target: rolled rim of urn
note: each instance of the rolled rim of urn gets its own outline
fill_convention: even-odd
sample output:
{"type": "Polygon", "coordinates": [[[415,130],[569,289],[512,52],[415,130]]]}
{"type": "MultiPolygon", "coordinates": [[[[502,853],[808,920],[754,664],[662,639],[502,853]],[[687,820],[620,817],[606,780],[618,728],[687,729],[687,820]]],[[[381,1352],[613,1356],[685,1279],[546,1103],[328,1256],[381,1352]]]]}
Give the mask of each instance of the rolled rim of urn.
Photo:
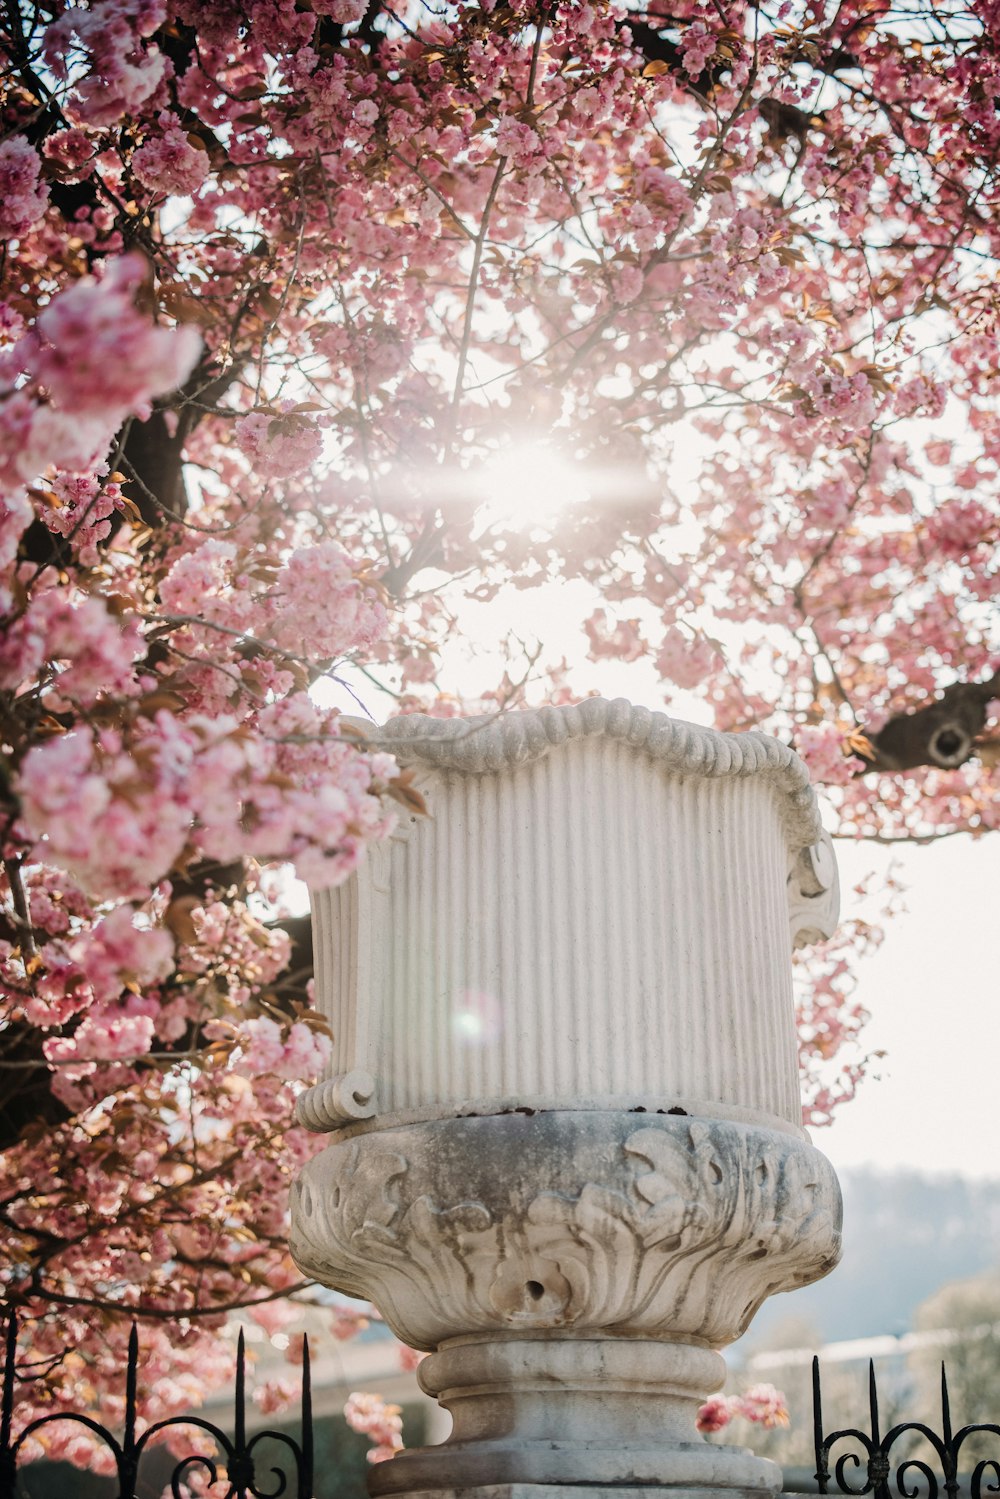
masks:
{"type": "Polygon", "coordinates": [[[600,737],[623,741],[677,774],[705,778],[768,776],[780,791],[789,842],[802,849],[820,840],[822,827],[817,800],[805,764],[795,752],[776,739],[758,731],[727,733],[693,724],[619,699],[609,701],[597,696],[574,705],[545,707],[467,719],[442,719],[420,714],[403,715],[389,720],[378,734],[401,762],[426,764],[473,774],[496,772],[526,764],[573,740],[600,737]]]}

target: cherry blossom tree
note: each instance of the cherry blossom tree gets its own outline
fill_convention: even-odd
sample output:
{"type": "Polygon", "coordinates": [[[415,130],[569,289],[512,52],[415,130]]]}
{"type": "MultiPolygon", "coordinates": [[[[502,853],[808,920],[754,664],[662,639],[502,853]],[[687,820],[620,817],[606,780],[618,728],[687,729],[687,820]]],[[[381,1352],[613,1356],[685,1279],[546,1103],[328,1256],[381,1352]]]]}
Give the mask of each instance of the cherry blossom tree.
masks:
{"type": "MultiPolygon", "coordinates": [[[[12,4],[0,26],[5,61],[0,149],[0,554],[3,886],[0,914],[3,1290],[26,1325],[25,1411],[78,1401],[86,1384],[113,1414],[128,1319],[142,1318],[150,1417],[173,1413],[230,1372],[220,1325],[238,1307],[276,1329],[300,1281],[284,1250],[286,1187],[316,1142],[290,1124],[296,1089],[323,1065],[330,1042],[310,1004],[309,924],[288,905],[289,869],[317,889],[343,880],[416,793],[392,759],[340,713],[500,711],[519,699],[564,701],[580,688],[563,660],[511,637],[504,675],[473,705],[451,696],[438,664],[473,602],[519,598],[559,586],[590,660],[647,663],[664,699],[727,730],[763,729],[793,742],[825,788],[839,835],[888,842],[981,833],[1000,826],[993,738],[1000,687],[997,298],[1000,11],[995,0],[662,0],[381,4],[381,0],[98,0],[12,4]]],[[[878,929],[855,920],[802,970],[801,1032],[808,1118],[823,1123],[864,1071],[852,965],[878,929]]]]}

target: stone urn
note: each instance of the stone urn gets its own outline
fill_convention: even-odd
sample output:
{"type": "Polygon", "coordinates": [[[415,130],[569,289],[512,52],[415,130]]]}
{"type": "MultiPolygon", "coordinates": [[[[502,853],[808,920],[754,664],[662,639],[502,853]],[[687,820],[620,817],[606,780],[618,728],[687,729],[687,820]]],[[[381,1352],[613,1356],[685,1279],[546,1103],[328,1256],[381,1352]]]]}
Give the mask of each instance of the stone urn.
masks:
{"type": "Polygon", "coordinates": [[[517,1485],[776,1492],[781,1472],[744,1448],[707,1443],[694,1428],[698,1406],[725,1378],[720,1349],[739,1337],[766,1296],[817,1280],[839,1259],[840,1199],[835,1174],[801,1129],[790,964],[792,946],[832,934],[839,904],[835,861],[803,763],[784,745],[760,734],[722,735],[625,703],[598,700],[477,720],[400,717],[384,727],[385,745],[417,772],[431,815],[408,816],[343,887],[313,894],[317,997],[335,1033],[332,1074],[300,1097],[299,1119],[332,1140],[301,1172],[293,1194],[291,1251],[301,1270],[329,1286],[372,1301],[401,1340],[432,1354],[419,1367],[420,1384],[452,1413],[452,1437],[439,1446],[406,1451],[371,1470],[373,1495],[517,1485]]]}

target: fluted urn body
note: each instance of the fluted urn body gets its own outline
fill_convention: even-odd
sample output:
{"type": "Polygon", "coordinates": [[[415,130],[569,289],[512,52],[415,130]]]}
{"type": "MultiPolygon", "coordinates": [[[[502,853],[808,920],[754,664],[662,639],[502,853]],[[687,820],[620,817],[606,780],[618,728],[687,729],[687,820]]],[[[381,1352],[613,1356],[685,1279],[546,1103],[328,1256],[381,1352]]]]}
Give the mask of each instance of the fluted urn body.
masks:
{"type": "Polygon", "coordinates": [[[421,1382],[452,1411],[456,1429],[443,1447],[405,1453],[374,1471],[373,1492],[436,1490],[510,1483],[774,1490],[778,1470],[741,1449],[705,1445],[693,1427],[697,1406],[723,1379],[719,1350],[741,1333],[764,1297],[823,1275],[839,1255],[839,1196],[834,1174],[801,1129],[789,958],[794,943],[831,933],[836,919],[836,867],[803,766],[789,749],[761,735],[719,735],[622,703],[591,702],[476,721],[408,717],[390,722],[384,734],[400,760],[415,767],[431,816],[410,816],[344,887],[314,895],[317,996],[335,1031],[332,1074],[299,1100],[302,1122],[333,1134],[331,1145],[302,1171],[293,1203],[292,1253],[304,1270],[336,1288],[372,1299],[401,1338],[428,1351],[421,1382]]]}

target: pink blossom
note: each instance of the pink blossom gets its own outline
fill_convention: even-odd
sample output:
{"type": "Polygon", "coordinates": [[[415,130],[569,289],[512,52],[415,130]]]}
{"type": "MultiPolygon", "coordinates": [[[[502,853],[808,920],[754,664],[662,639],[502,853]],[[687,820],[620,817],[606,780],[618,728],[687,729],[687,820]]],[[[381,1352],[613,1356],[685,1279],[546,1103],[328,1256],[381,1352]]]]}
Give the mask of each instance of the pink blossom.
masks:
{"type": "Polygon", "coordinates": [[[768,1429],[788,1426],[790,1419],[784,1394],[770,1384],[762,1383],[753,1386],[738,1399],[739,1412],[747,1419],[768,1429]]]}
{"type": "Polygon", "coordinates": [[[317,658],[336,658],[357,647],[370,647],[383,632],[386,622],[385,610],[372,588],[363,586],[355,578],[348,557],[336,543],[328,541],[293,551],[270,597],[276,615],[271,637],[285,649],[304,651],[317,658]]]}
{"type": "Polygon", "coordinates": [[[41,593],[8,632],[0,647],[0,684],[15,688],[44,663],[63,663],[54,680],[54,689],[61,697],[85,707],[93,706],[102,694],[131,694],[137,690],[134,662],[142,647],[141,637],[134,620],[124,625],[110,613],[102,599],[85,597],[73,603],[60,588],[41,593]]]}
{"type": "Polygon", "coordinates": [[[656,660],[657,669],[663,677],[680,687],[689,689],[700,686],[720,666],[719,657],[710,644],[701,637],[688,638],[675,626],[669,626],[665,632],[656,660]]]}
{"type": "Polygon", "coordinates": [[[349,1340],[368,1328],[370,1324],[370,1319],[363,1309],[338,1305],[332,1312],[329,1325],[334,1338],[340,1341],[349,1340]]]}
{"type": "Polygon", "coordinates": [[[638,619],[610,620],[605,610],[598,610],[584,623],[589,643],[590,656],[597,660],[606,658],[633,661],[644,655],[647,647],[638,619]]]}
{"type": "Polygon", "coordinates": [[[941,416],[945,408],[947,393],[942,383],[922,374],[910,379],[896,389],[893,405],[898,415],[905,416],[912,416],[918,413],[935,419],[941,416]]]}
{"type": "Polygon", "coordinates": [[[322,432],[306,417],[293,412],[278,416],[252,413],[240,419],[235,426],[235,434],[241,450],[259,462],[262,471],[272,477],[285,478],[304,472],[316,462],[322,451],[322,432]]]}
{"type": "Polygon", "coordinates": [[[699,76],[716,52],[716,39],[702,20],[696,20],[685,28],[679,47],[684,60],[685,71],[692,77],[699,76]]]}
{"type": "Polygon", "coordinates": [[[326,1033],[302,1022],[297,1022],[291,1026],[286,1039],[279,1075],[302,1081],[311,1081],[319,1075],[330,1059],[331,1051],[331,1039],[326,1033]]]}
{"type": "Polygon", "coordinates": [[[358,22],[363,19],[367,6],[367,0],[313,0],[313,8],[319,15],[327,15],[334,21],[342,25],[348,25],[358,22]]]}
{"type": "MultiPolygon", "coordinates": [[[[0,568],[7,568],[14,559],[22,534],[33,518],[32,507],[25,494],[16,487],[10,489],[4,494],[0,483],[0,568]]],[[[3,409],[0,405],[0,476],[3,469],[3,409]]],[[[9,604],[0,595],[0,609],[9,610],[9,604]]]]}
{"type": "Polygon", "coordinates": [[[123,505],[120,485],[100,478],[97,474],[72,474],[60,473],[53,478],[50,491],[59,503],[59,508],[47,508],[42,518],[49,530],[66,538],[73,546],[82,565],[95,566],[99,555],[98,545],[110,536],[112,528],[111,516],[123,505]]]}
{"type": "Polygon", "coordinates": [[[143,744],[144,759],[135,761],[112,733],[97,739],[91,731],[74,731],[34,746],[22,762],[18,784],[26,827],[37,839],[44,839],[45,856],[69,871],[96,895],[142,897],[167,871],[184,846],[191,815],[184,796],[184,773],[194,747],[188,743],[180,764],[171,767],[163,755],[172,737],[161,730],[151,730],[143,744]]]}
{"type": "Polygon", "coordinates": [[[107,413],[74,416],[41,403],[37,392],[26,386],[0,397],[0,502],[9,507],[17,507],[24,502],[18,495],[19,487],[34,480],[54,466],[70,469],[92,468],[103,458],[118,416],[107,413]]]}
{"type": "Polygon", "coordinates": [[[96,1003],[89,1008],[83,1021],[71,1035],[45,1040],[42,1049],[47,1060],[54,1064],[81,1063],[140,1058],[148,1051],[154,1036],[153,1010],[155,1003],[130,997],[124,1004],[96,1003]]]}
{"type": "Polygon", "coordinates": [[[282,1065],[285,1052],[282,1028],[277,1022],[265,1016],[243,1022],[240,1031],[241,1054],[237,1064],[241,1072],[249,1076],[261,1073],[275,1073],[282,1065]]]}
{"type": "Polygon", "coordinates": [[[87,981],[96,999],[103,1002],[118,998],[127,984],[149,985],[160,982],[168,976],[172,968],[174,945],[170,933],[160,928],[136,925],[131,906],[122,905],[74,939],[68,946],[69,955],[87,977],[87,981]]]}
{"type": "Polygon", "coordinates": [[[35,224],[45,211],[48,199],[48,190],[39,180],[41,164],[37,153],[26,139],[14,135],[0,143],[0,239],[15,238],[24,234],[35,224]]]}
{"type": "Polygon", "coordinates": [[[499,155],[510,158],[516,166],[524,166],[534,161],[541,151],[541,143],[537,132],[530,126],[508,115],[501,119],[497,129],[496,148],[499,155]]]}
{"type": "Polygon", "coordinates": [[[402,1447],[402,1425],[401,1408],[396,1405],[386,1404],[378,1395],[362,1392],[353,1392],[345,1403],[344,1414],[348,1424],[352,1429],[368,1436],[373,1445],[367,1456],[370,1463],[377,1463],[393,1457],[402,1447]]]}
{"type": "Polygon", "coordinates": [[[286,1030],[275,1021],[265,1016],[243,1022],[237,1033],[241,1051],[234,1066],[244,1075],[251,1076],[267,1073],[294,1080],[311,1081],[320,1073],[330,1058],[331,1043],[328,1035],[302,1022],[296,1022],[286,1030]]]}
{"type": "Polygon", "coordinates": [[[201,343],[193,328],[166,329],[157,327],[137,311],[133,301],[146,271],[139,256],[126,256],[113,263],[100,282],[86,276],[60,295],[38,316],[36,327],[40,345],[34,364],[35,375],[61,407],[83,415],[105,415],[110,407],[118,420],[125,412],[141,409],[152,397],[173,389],[183,381],[196,360],[201,343]]]}
{"type": "Polygon", "coordinates": [[[830,785],[846,785],[866,764],[861,758],[849,752],[846,745],[846,731],[835,723],[825,722],[817,725],[803,725],[797,731],[795,747],[808,766],[812,779],[818,783],[830,785]]]}
{"type": "Polygon", "coordinates": [[[398,1346],[398,1360],[401,1370],[408,1373],[414,1372],[428,1355],[424,1352],[412,1348],[401,1342],[398,1346]]]}
{"type": "Polygon", "coordinates": [[[142,184],[158,195],[191,195],[204,181],[209,169],[208,153],[204,146],[196,143],[184,130],[176,116],[164,111],[159,117],[159,133],[148,138],[133,156],[131,169],[142,184]]]}
{"type": "Polygon", "coordinates": [[[253,1393],[254,1400],[262,1414],[267,1415],[286,1410],[300,1395],[299,1383],[287,1378],[275,1377],[256,1387],[253,1393]]]}
{"type": "Polygon", "coordinates": [[[78,48],[87,60],[87,73],[74,87],[68,108],[72,117],[95,128],[112,125],[123,115],[139,110],[156,91],[166,72],[166,59],[160,50],[143,48],[143,39],[151,35],[164,21],[166,8],[161,0],[94,0],[89,9],[69,8],[47,28],[43,48],[45,59],[57,77],[68,77],[72,52],[78,48]]]}
{"type": "Polygon", "coordinates": [[[92,161],[96,150],[94,141],[81,129],[72,127],[61,130],[46,138],[43,147],[43,153],[47,159],[58,164],[67,180],[76,180],[82,167],[92,161]]]}
{"type": "Polygon", "coordinates": [[[711,1433],[724,1429],[733,1417],[728,1398],[720,1394],[711,1396],[699,1409],[696,1421],[696,1429],[704,1433],[711,1433]]]}
{"type": "Polygon", "coordinates": [[[255,1323],[266,1331],[269,1336],[284,1332],[295,1320],[295,1309],[293,1304],[286,1300],[275,1299],[260,1302],[248,1308],[248,1314],[255,1323]]]}
{"type": "Polygon", "coordinates": [[[640,296],[643,288],[644,280],[643,273],[637,266],[625,265],[615,274],[615,296],[617,301],[624,305],[634,301],[640,296]]]}
{"type": "Polygon", "coordinates": [[[928,521],[928,530],[934,545],[947,557],[957,559],[975,553],[978,548],[988,546],[997,533],[996,516],[978,500],[952,500],[935,511],[928,521]]]}

